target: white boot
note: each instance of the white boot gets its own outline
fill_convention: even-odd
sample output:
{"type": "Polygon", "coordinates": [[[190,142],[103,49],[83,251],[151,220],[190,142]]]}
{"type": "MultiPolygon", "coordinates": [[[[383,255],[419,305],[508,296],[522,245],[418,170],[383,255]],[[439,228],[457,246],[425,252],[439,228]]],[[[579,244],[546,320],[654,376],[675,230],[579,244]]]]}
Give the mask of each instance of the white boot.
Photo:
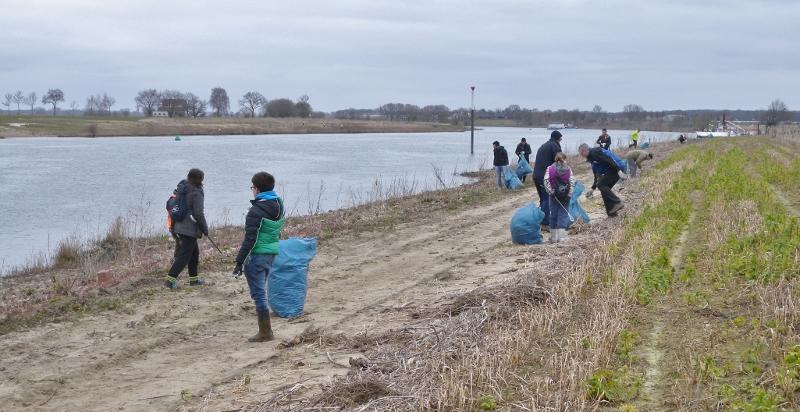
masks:
{"type": "Polygon", "coordinates": [[[550,233],[549,242],[552,243],[556,243],[558,240],[558,230],[556,229],[550,229],[550,233]]]}
{"type": "Polygon", "coordinates": [[[566,229],[562,229],[559,229],[559,236],[558,241],[560,242],[566,240],[566,229]]]}

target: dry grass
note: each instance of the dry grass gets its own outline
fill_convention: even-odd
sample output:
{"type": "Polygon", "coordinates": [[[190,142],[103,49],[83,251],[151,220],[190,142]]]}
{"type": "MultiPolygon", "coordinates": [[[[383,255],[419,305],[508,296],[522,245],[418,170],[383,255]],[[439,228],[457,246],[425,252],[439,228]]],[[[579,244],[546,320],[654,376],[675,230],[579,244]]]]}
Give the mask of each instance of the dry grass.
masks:
{"type": "Polygon", "coordinates": [[[463,131],[463,127],[435,123],[343,120],[330,119],[270,118],[175,118],[99,117],[65,116],[0,116],[0,136],[7,137],[49,136],[68,137],[125,136],[221,135],[305,134],[318,133],[357,133],[402,132],[407,133],[449,131],[463,131]],[[24,123],[23,127],[12,127],[9,123],[24,123]]]}

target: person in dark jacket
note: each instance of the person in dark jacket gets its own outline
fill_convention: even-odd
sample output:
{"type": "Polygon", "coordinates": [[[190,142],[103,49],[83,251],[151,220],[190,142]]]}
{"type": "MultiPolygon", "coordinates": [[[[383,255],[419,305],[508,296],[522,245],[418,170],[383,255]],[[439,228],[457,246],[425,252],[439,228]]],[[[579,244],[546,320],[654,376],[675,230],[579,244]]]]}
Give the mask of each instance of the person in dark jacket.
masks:
{"type": "MultiPolygon", "coordinates": [[[[526,138],[522,138],[520,142],[516,147],[515,154],[519,157],[524,157],[527,162],[530,163],[530,155],[532,152],[530,145],[527,143],[526,138]]],[[[522,182],[526,181],[527,174],[522,176],[522,182]]]]}
{"type": "Polygon", "coordinates": [[[544,184],[544,179],[547,168],[554,163],[556,154],[562,152],[560,144],[563,135],[557,130],[551,133],[551,137],[549,141],[540,146],[537,152],[533,169],[533,179],[535,183],[538,196],[540,200],[540,208],[544,214],[542,226],[548,229],[550,220],[549,215],[549,196],[544,184]]]}
{"type": "Polygon", "coordinates": [[[598,138],[596,142],[599,146],[608,150],[610,147],[612,143],[612,139],[611,138],[608,134],[606,128],[602,128],[602,133],[598,138]]]}
{"type": "Polygon", "coordinates": [[[594,189],[599,189],[606,209],[607,215],[614,218],[624,206],[621,200],[612,190],[613,186],[620,180],[619,173],[621,170],[616,161],[606,153],[606,150],[600,147],[591,148],[586,144],[579,145],[579,154],[591,163],[594,176],[594,181],[592,185],[591,190],[586,193],[587,198],[592,197],[594,189]]]}
{"type": "Polygon", "coordinates": [[[171,289],[177,288],[177,278],[188,265],[189,283],[192,286],[204,285],[204,280],[198,277],[199,251],[198,240],[204,235],[208,236],[208,228],[204,212],[204,197],[203,184],[204,174],[202,170],[194,168],[188,172],[186,179],[179,182],[176,192],[178,196],[186,196],[186,202],[189,212],[187,216],[181,220],[173,223],[173,232],[178,238],[178,249],[171,268],[165,279],[166,286],[171,289]]]}
{"type": "Polygon", "coordinates": [[[493,153],[494,157],[493,162],[497,176],[497,184],[499,189],[502,190],[505,186],[505,174],[506,168],[509,164],[508,155],[506,149],[497,141],[493,141],[493,153]]]}
{"type": "Polygon", "coordinates": [[[271,327],[266,291],[266,283],[276,256],[279,252],[279,242],[281,231],[285,221],[283,203],[280,197],[274,192],[275,180],[271,174],[262,171],[254,175],[251,180],[252,184],[251,190],[255,200],[251,200],[251,207],[246,217],[245,228],[245,235],[236,258],[236,265],[232,273],[235,278],[241,276],[243,269],[250,291],[251,297],[255,303],[258,321],[258,333],[249,339],[250,342],[262,342],[272,340],[274,336],[271,327]]]}
{"type": "Polygon", "coordinates": [[[523,156],[526,160],[526,161],[530,162],[530,155],[532,152],[531,146],[527,143],[526,138],[522,138],[520,142],[517,146],[515,152],[516,156],[523,156]]]}

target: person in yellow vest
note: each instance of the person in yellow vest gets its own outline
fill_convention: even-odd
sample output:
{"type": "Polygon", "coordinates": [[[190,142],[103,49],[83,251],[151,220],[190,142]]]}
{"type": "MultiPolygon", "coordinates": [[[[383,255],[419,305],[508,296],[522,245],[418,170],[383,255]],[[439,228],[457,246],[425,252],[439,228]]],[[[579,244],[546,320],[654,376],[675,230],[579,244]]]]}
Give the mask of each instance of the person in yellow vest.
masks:
{"type": "Polygon", "coordinates": [[[631,134],[631,138],[632,142],[629,146],[629,148],[631,147],[636,148],[638,147],[638,143],[640,130],[638,129],[631,134]]]}
{"type": "Polygon", "coordinates": [[[272,340],[274,336],[272,331],[266,293],[267,278],[272,268],[276,256],[279,252],[279,242],[281,231],[285,221],[285,212],[283,202],[274,190],[275,184],[275,178],[270,174],[262,171],[254,175],[251,180],[252,184],[251,189],[254,199],[245,220],[245,235],[236,258],[236,265],[232,273],[234,277],[239,278],[243,271],[249,287],[251,296],[256,306],[259,333],[248,339],[251,342],[262,342],[272,340]]]}

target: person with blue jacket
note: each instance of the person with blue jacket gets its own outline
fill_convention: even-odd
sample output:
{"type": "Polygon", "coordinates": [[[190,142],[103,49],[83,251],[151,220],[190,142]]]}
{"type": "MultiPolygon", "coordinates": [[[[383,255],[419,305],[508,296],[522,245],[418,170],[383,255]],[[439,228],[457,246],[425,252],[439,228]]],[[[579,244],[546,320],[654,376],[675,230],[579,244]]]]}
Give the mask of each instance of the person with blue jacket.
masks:
{"type": "Polygon", "coordinates": [[[257,313],[259,332],[247,340],[251,342],[262,342],[271,340],[275,337],[272,332],[266,292],[266,284],[276,256],[279,252],[279,242],[281,231],[285,221],[283,202],[274,190],[275,180],[271,174],[262,171],[253,175],[251,190],[255,199],[250,201],[252,205],[246,217],[245,226],[245,235],[236,258],[236,265],[232,274],[237,278],[244,272],[257,313]]]}
{"type": "Polygon", "coordinates": [[[558,153],[562,152],[560,144],[563,135],[557,130],[551,133],[550,140],[539,147],[536,154],[533,170],[533,179],[536,186],[537,193],[540,200],[540,208],[544,214],[542,224],[543,228],[549,228],[550,216],[549,203],[549,196],[546,188],[544,182],[545,175],[547,168],[555,162],[555,158],[558,153]]]}
{"type": "Polygon", "coordinates": [[[604,203],[608,217],[615,217],[624,206],[621,200],[612,190],[614,186],[620,179],[619,175],[622,170],[622,161],[617,155],[610,151],[601,147],[597,147],[590,149],[588,145],[584,143],[579,146],[579,154],[591,163],[594,176],[594,181],[590,191],[585,194],[587,198],[592,197],[594,189],[599,189],[604,203]]]}

